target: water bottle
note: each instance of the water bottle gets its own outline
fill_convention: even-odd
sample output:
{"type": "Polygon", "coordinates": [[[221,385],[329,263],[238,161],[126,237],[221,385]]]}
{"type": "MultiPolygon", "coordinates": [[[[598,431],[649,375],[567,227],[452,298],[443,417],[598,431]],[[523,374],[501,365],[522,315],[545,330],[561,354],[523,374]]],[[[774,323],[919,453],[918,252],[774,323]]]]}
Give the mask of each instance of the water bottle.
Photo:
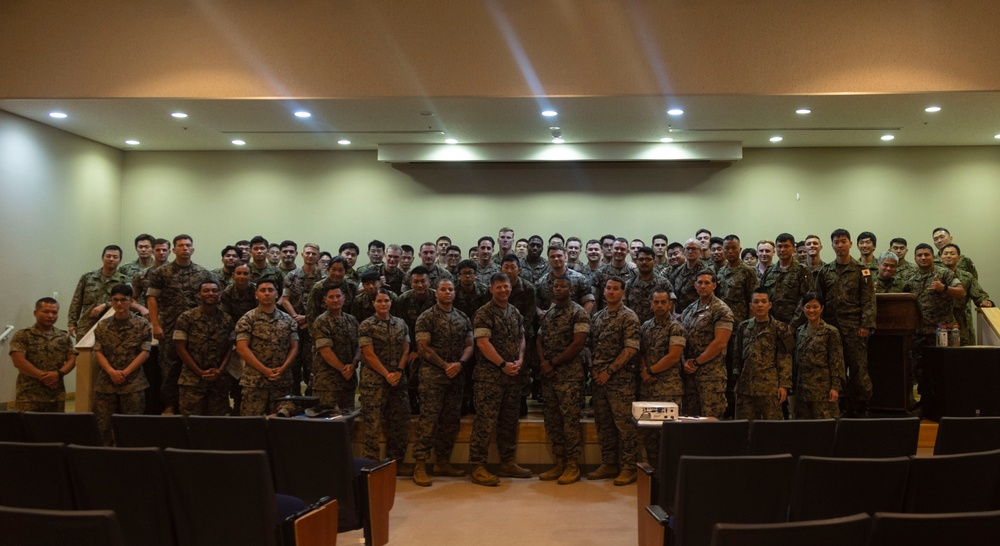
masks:
{"type": "Polygon", "coordinates": [[[949,335],[948,331],[943,324],[939,324],[936,330],[936,346],[941,347],[948,347],[948,339],[949,335]]]}
{"type": "Polygon", "coordinates": [[[960,334],[960,330],[958,325],[954,324],[949,332],[948,339],[948,347],[961,347],[960,334]]]}

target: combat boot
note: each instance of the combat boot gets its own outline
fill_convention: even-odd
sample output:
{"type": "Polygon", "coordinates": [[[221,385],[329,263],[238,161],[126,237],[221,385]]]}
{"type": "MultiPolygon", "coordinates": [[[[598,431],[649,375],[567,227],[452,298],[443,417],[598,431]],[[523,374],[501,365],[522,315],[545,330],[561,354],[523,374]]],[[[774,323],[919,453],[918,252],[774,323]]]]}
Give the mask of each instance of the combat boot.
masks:
{"type": "Polygon", "coordinates": [[[631,484],[635,482],[637,478],[635,470],[622,470],[613,482],[615,486],[623,486],[631,484]]]}
{"type": "Polygon", "coordinates": [[[479,485],[490,486],[498,485],[500,480],[497,476],[493,474],[483,465],[479,465],[472,471],[471,478],[472,482],[479,485]]]}
{"type": "Polygon", "coordinates": [[[414,467],[412,480],[418,486],[426,487],[432,485],[432,480],[427,473],[425,461],[417,461],[414,467]]]}
{"type": "Polygon", "coordinates": [[[549,481],[558,479],[564,472],[566,464],[566,460],[563,458],[559,458],[551,469],[550,469],[538,475],[539,479],[543,481],[549,481]]]}
{"type": "Polygon", "coordinates": [[[616,477],[619,472],[617,465],[603,463],[595,470],[587,474],[587,478],[591,480],[604,479],[616,477]]]}
{"type": "Polygon", "coordinates": [[[448,459],[438,458],[436,464],[433,465],[432,471],[436,476],[457,477],[463,477],[466,473],[465,471],[452,465],[448,459]]]}
{"type": "Polygon", "coordinates": [[[412,477],[414,469],[413,464],[405,463],[401,460],[397,459],[396,461],[397,465],[397,471],[396,475],[400,477],[412,477]]]}
{"type": "Polygon", "coordinates": [[[580,471],[578,466],[578,462],[576,458],[569,458],[566,463],[564,471],[558,479],[558,485],[567,485],[579,481],[580,477],[580,471]]]}
{"type": "Polygon", "coordinates": [[[525,468],[519,466],[515,461],[512,460],[502,463],[498,473],[499,476],[515,478],[528,478],[532,477],[532,472],[525,468]]]}

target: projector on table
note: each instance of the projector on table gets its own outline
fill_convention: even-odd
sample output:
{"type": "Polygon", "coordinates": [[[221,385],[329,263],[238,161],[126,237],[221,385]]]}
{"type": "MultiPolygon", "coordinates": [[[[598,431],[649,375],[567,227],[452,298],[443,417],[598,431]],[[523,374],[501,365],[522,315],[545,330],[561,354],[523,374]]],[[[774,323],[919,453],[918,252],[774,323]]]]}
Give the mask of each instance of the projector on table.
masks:
{"type": "Polygon", "coordinates": [[[676,421],[679,417],[679,409],[677,404],[672,402],[662,402],[638,401],[632,403],[632,414],[638,425],[645,427],[659,427],[665,421],[676,421]]]}

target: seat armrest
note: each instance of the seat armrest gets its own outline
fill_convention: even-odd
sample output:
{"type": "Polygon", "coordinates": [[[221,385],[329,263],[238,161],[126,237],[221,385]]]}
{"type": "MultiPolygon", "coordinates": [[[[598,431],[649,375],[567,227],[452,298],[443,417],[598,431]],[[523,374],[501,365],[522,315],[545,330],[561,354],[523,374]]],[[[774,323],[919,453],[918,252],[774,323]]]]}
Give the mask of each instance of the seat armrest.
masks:
{"type": "Polygon", "coordinates": [[[643,462],[640,462],[636,464],[637,469],[649,476],[653,476],[655,472],[653,467],[647,463],[643,462]]]}
{"type": "Polygon", "coordinates": [[[651,516],[661,525],[665,527],[669,524],[669,516],[663,508],[658,505],[651,505],[646,507],[646,511],[651,516]]]}

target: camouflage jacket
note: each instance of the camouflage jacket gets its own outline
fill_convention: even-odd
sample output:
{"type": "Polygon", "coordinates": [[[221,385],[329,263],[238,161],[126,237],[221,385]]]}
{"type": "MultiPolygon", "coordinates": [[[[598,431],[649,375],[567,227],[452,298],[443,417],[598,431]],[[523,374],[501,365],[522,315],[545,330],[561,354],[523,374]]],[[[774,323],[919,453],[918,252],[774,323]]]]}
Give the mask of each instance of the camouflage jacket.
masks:
{"type": "MultiPolygon", "coordinates": [[[[59,370],[69,357],[76,352],[66,331],[57,328],[45,333],[33,326],[16,331],[11,340],[9,353],[23,352],[25,359],[40,371],[47,372],[59,370]]],[[[16,400],[31,402],[52,402],[65,400],[65,389],[63,378],[59,378],[58,388],[52,389],[48,388],[38,379],[19,373],[16,382],[16,400]]]]}
{"type": "MultiPolygon", "coordinates": [[[[581,333],[589,334],[590,328],[590,316],[584,308],[571,300],[564,308],[554,305],[550,307],[541,318],[537,339],[542,348],[542,353],[546,360],[551,360],[561,354],[565,349],[571,345],[576,334],[581,333]]],[[[584,379],[584,357],[582,350],[570,361],[553,366],[556,374],[552,377],[545,377],[544,381],[583,383],[584,379]]]]}
{"type": "MultiPolygon", "coordinates": [[[[94,351],[102,353],[114,370],[124,370],[144,351],[149,352],[151,348],[152,331],[150,323],[145,319],[131,313],[127,319],[119,320],[113,316],[100,320],[95,331],[94,351]]],[[[122,384],[116,385],[102,367],[99,371],[95,386],[95,392],[109,394],[113,393],[124,394],[145,390],[149,385],[141,366],[137,370],[130,374],[122,384]]]]}
{"type": "MultiPolygon", "coordinates": [[[[606,308],[599,311],[591,317],[590,335],[589,340],[592,353],[592,371],[597,372],[606,371],[626,348],[636,349],[636,356],[640,347],[640,325],[636,313],[624,305],[614,311],[610,311],[606,308]]],[[[614,374],[635,375],[635,365],[638,359],[634,357],[614,374]]]]}
{"type": "MultiPolygon", "coordinates": [[[[686,347],[686,333],[683,327],[671,318],[659,323],[654,317],[643,323],[640,332],[641,337],[640,350],[641,358],[649,368],[654,366],[669,353],[672,346],[686,347]]],[[[684,391],[681,373],[684,358],[682,353],[680,360],[674,365],[664,371],[653,374],[661,385],[657,390],[663,394],[676,395],[683,395],[684,391]]]]}
{"type": "MultiPolygon", "coordinates": [[[[298,342],[297,323],[286,313],[277,308],[273,313],[266,313],[258,307],[245,314],[237,321],[235,329],[237,342],[246,340],[249,349],[261,364],[268,368],[274,369],[282,366],[290,353],[293,341],[298,342]]],[[[290,367],[286,369],[282,377],[274,381],[267,380],[259,370],[247,364],[239,384],[245,387],[259,387],[292,388],[292,375],[290,367]]]]}
{"type": "MultiPolygon", "coordinates": [[[[714,339],[718,329],[730,330],[734,328],[732,312],[721,299],[714,296],[707,305],[701,305],[700,300],[694,302],[682,313],[681,322],[687,334],[685,355],[685,359],[695,359],[704,352],[714,339]]],[[[703,362],[694,375],[702,380],[718,380],[725,382],[727,378],[727,373],[725,364],[726,348],[708,362],[703,362]]]]}
{"type": "Polygon", "coordinates": [[[798,368],[798,375],[796,387],[796,399],[808,402],[823,402],[829,400],[829,391],[834,390],[841,391],[846,381],[842,342],[839,332],[833,326],[821,321],[819,327],[815,329],[806,324],[799,327],[796,334],[796,350],[795,357],[798,368]]]}
{"type": "Polygon", "coordinates": [[[778,387],[790,389],[792,385],[792,354],[795,348],[792,332],[787,325],[773,318],[767,322],[761,323],[752,318],[738,324],[734,332],[734,340],[733,371],[738,375],[737,390],[739,394],[754,396],[776,396],[778,387]]]}
{"type": "MultiPolygon", "coordinates": [[[[196,365],[202,369],[217,368],[223,365],[223,359],[233,346],[234,336],[234,322],[231,316],[219,309],[211,314],[205,314],[200,307],[185,312],[177,319],[172,337],[174,341],[186,340],[186,348],[196,365]]],[[[208,386],[208,384],[181,362],[181,371],[178,384],[188,386],[208,386]]]]}
{"type": "MultiPolygon", "coordinates": [[[[472,324],[467,315],[457,308],[453,307],[451,311],[446,312],[437,304],[420,314],[416,322],[415,331],[416,341],[426,341],[429,347],[446,363],[460,361],[467,343],[471,343],[473,336],[472,324]]],[[[464,372],[452,378],[448,378],[444,370],[426,359],[422,365],[421,381],[429,381],[435,383],[451,383],[460,384],[464,382],[464,372]]]]}

